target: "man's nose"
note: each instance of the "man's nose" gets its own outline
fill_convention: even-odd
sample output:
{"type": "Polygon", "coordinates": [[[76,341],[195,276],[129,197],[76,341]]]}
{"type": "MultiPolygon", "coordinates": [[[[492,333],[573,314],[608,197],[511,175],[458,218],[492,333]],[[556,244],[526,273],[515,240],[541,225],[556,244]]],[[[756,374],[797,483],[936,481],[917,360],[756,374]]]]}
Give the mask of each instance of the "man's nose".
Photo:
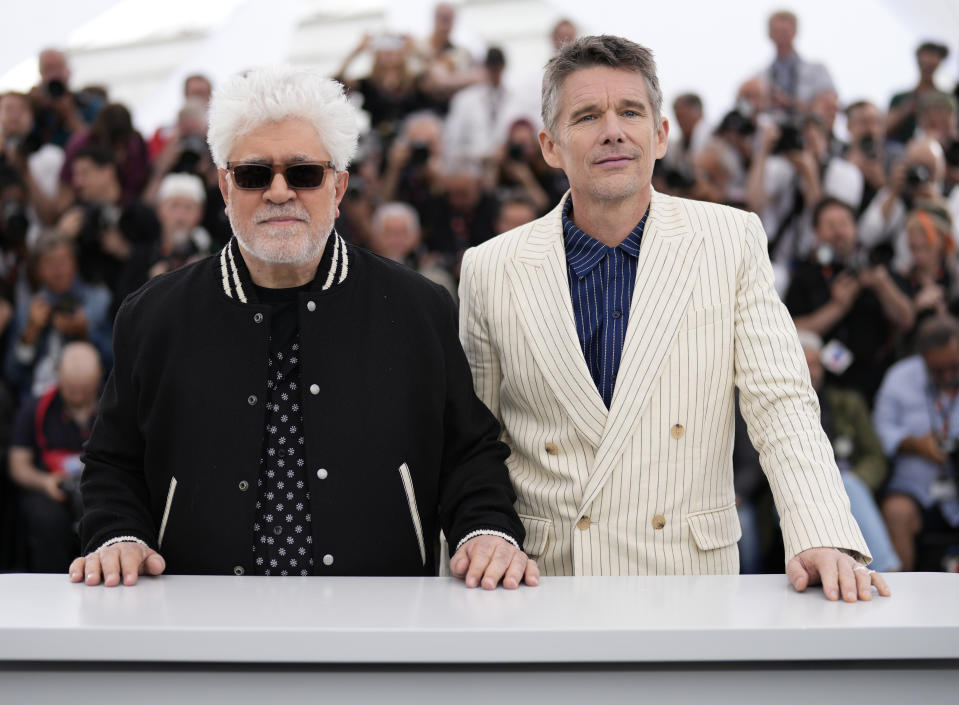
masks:
{"type": "Polygon", "coordinates": [[[273,203],[284,203],[296,197],[295,191],[291,189],[285,179],[284,175],[278,173],[274,175],[269,187],[264,191],[264,199],[268,200],[273,203]]]}
{"type": "Polygon", "coordinates": [[[604,143],[609,142],[623,142],[625,138],[625,133],[619,115],[612,111],[608,111],[601,116],[602,126],[602,139],[604,143]]]}

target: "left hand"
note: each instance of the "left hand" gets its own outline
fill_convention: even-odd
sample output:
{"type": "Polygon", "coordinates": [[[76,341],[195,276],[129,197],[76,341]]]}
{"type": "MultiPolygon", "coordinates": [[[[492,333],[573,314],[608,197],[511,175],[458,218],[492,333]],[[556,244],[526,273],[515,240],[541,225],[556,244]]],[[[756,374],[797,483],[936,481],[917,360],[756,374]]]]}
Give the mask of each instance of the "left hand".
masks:
{"type": "Polygon", "coordinates": [[[536,563],[523,552],[502,538],[490,535],[480,535],[471,539],[461,546],[451,559],[450,564],[451,574],[455,577],[465,579],[466,586],[472,588],[482,585],[483,589],[494,590],[502,579],[504,588],[515,589],[524,580],[530,586],[538,585],[539,571],[536,563]]]}
{"type": "Polygon", "coordinates": [[[786,574],[795,589],[800,592],[805,590],[808,585],[820,583],[827,598],[834,601],[840,599],[840,593],[844,601],[871,600],[874,585],[881,596],[889,596],[891,592],[881,574],[867,569],[847,554],[835,548],[818,547],[808,549],[799,553],[789,561],[786,567],[786,574]]]}

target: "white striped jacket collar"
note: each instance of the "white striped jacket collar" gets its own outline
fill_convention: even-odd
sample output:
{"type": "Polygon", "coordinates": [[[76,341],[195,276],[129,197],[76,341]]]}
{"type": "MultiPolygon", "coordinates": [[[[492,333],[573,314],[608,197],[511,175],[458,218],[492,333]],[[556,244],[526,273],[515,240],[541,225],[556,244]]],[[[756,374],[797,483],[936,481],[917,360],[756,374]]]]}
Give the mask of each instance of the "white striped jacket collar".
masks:
{"type": "MultiPolygon", "coordinates": [[[[249,275],[242,261],[238,264],[239,255],[233,245],[235,238],[231,238],[227,245],[223,247],[219,255],[221,283],[223,290],[228,297],[236,299],[247,304],[248,300],[244,284],[250,285],[249,275]]],[[[349,268],[349,257],[345,241],[334,229],[327,243],[327,247],[332,246],[332,257],[322,257],[314,282],[318,285],[321,280],[320,290],[325,291],[336,285],[342,284],[347,277],[349,268]],[[327,262],[330,264],[327,271],[321,272],[327,262]]]]}

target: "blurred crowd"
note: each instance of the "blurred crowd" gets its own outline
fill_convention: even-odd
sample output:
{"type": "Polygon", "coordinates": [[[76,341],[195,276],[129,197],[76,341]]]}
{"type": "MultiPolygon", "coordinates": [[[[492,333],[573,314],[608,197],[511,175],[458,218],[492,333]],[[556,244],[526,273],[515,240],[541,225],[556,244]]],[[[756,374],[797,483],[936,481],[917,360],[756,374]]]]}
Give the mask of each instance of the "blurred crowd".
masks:
{"type": "MultiPolygon", "coordinates": [[[[722,118],[710,124],[701,97],[689,92],[674,99],[669,152],[655,167],[653,186],[661,192],[735,206],[756,213],[767,233],[777,289],[794,318],[853,510],[881,570],[959,569],[959,501],[956,496],[959,370],[959,254],[959,128],[956,87],[936,84],[936,71],[948,54],[947,46],[924,41],[913,55],[917,77],[913,86],[891,86],[887,106],[838,93],[827,67],[795,52],[798,18],[784,10],[767,21],[773,59],[762,73],[730,80],[730,105],[709,107],[722,118]]],[[[128,107],[112,100],[107,86],[74,87],[66,54],[50,48],[39,55],[40,82],[30,92],[0,94],[0,447],[8,463],[0,481],[0,570],[63,571],[76,550],[80,453],[95,415],[99,390],[110,368],[112,319],[123,298],[150,279],[218,251],[231,235],[205,136],[211,81],[199,73],[184,80],[182,106],[152,136],[138,133],[128,107]]],[[[335,73],[368,119],[336,228],[348,240],[411,267],[456,294],[459,262],[464,250],[551,211],[569,187],[564,174],[545,163],[538,140],[540,69],[505,82],[509,57],[495,45],[478,57],[451,41],[456,8],[438,4],[429,36],[364,35],[335,73]],[[363,56],[370,72],[360,76],[353,68],[363,56]]],[[[743,526],[742,569],[749,572],[782,569],[770,492],[740,418],[735,457],[737,501],[743,526]]],[[[554,48],[577,36],[577,26],[564,19],[550,29],[554,48]]]]}

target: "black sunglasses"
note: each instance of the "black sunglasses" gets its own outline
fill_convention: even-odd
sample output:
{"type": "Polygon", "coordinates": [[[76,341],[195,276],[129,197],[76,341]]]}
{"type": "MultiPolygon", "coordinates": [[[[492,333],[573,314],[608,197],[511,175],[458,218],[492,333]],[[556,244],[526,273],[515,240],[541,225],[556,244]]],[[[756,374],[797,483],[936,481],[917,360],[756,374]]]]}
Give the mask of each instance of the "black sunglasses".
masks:
{"type": "Polygon", "coordinates": [[[227,168],[232,175],[234,183],[237,188],[245,190],[264,190],[270,187],[276,174],[282,174],[289,188],[294,189],[315,189],[322,186],[326,169],[336,170],[332,162],[320,163],[298,162],[291,164],[279,164],[247,163],[227,164],[227,168]]]}

